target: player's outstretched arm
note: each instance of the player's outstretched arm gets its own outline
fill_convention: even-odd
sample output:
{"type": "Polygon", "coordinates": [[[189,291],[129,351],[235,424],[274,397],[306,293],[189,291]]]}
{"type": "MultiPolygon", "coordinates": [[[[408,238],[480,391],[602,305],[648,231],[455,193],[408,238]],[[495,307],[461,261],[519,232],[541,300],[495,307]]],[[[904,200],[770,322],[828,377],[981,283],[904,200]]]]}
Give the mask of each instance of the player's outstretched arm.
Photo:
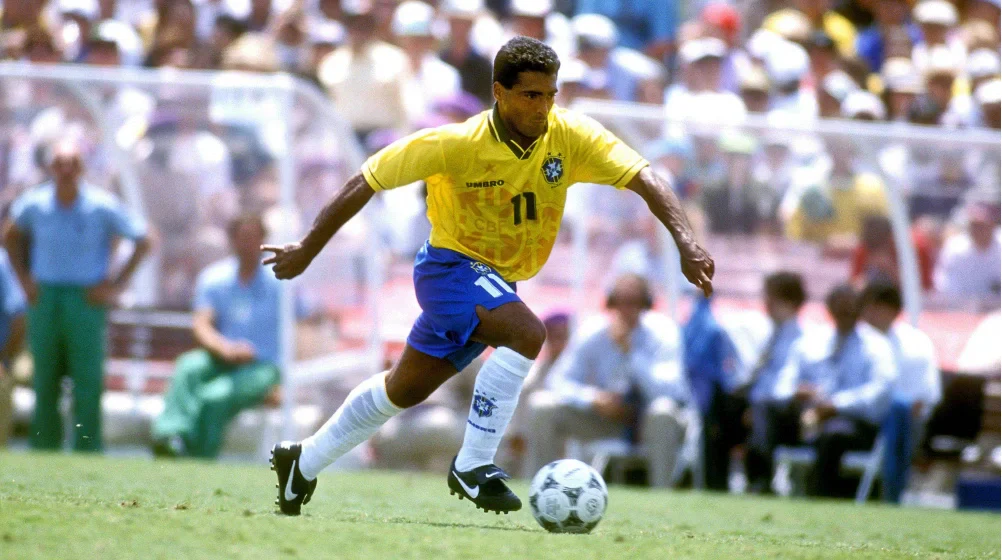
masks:
{"type": "Polygon", "coordinates": [[[645,201],[652,212],[670,231],[678,247],[680,254],[682,272],[690,282],[701,289],[708,298],[712,293],[712,280],[714,273],[714,263],[709,253],[696,242],[692,229],[685,215],[680,202],[668,182],[657,174],[648,166],[642,170],[627,184],[627,188],[639,194],[645,201]]]}
{"type": "Polygon", "coordinates": [[[342,188],[331,199],[325,206],[316,219],[311,229],[301,241],[280,245],[263,245],[260,250],[274,254],[263,260],[263,264],[274,264],[274,273],[278,279],[291,279],[302,273],[331,238],[344,224],[358,213],[372,197],[374,192],[360,172],[348,180],[342,188]]]}

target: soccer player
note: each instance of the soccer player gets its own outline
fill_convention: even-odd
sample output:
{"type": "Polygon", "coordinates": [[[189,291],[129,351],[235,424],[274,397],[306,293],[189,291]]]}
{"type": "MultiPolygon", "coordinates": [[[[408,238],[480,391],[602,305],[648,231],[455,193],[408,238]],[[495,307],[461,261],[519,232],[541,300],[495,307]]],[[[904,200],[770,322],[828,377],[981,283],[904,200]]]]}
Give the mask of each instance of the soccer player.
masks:
{"type": "Polygon", "coordinates": [[[708,295],[712,292],[713,260],[697,243],[669,183],[652,172],[647,161],[590,118],[554,106],[559,59],[551,48],[533,39],[517,36],[502,47],[494,60],[493,91],[495,106],[463,123],[419,131],[374,154],[324,208],[303,240],[280,246],[263,246],[277,278],[290,280],[303,272],[334,234],[378,192],[424,180],[428,189],[428,214],[432,227],[430,239],[417,254],[414,270],[415,293],[422,311],[409,335],[402,356],[392,368],[361,383],[317,433],[300,443],[282,442],[274,447],[272,463],[279,480],[278,503],[283,514],[296,515],[315,491],[317,473],[369,437],[392,416],[421,402],[489,346],[496,348],[477,376],[463,444],[446,477],[450,490],[486,511],[507,512],[521,509],[520,499],[502,482],[510,476],[493,463],[496,450],[513,413],[524,381],[545,340],[545,327],[516,294],[516,283],[534,276],[546,262],[558,233],[568,187],[579,182],[606,184],[638,193],[672,234],[678,246],[684,276],[708,295]]]}

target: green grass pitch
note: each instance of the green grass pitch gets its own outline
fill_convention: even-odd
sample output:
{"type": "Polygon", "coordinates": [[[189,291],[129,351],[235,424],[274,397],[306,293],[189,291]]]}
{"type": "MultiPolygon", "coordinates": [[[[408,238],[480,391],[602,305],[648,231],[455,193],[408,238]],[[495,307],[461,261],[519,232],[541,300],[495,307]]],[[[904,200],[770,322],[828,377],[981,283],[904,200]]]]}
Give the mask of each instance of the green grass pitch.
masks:
{"type": "MultiPolygon", "coordinates": [[[[605,520],[589,535],[551,535],[541,529],[526,510],[503,517],[476,511],[470,502],[449,496],[444,477],[384,472],[365,472],[322,475],[317,493],[300,518],[287,518],[275,514],[275,477],[266,467],[192,462],[160,462],[80,456],[0,452],[0,559],[218,559],[430,559],[669,559],[920,558],[1000,558],[1000,517],[996,514],[975,514],[871,506],[857,507],[850,503],[721,496],[682,491],[648,491],[613,487],[605,520]]],[[[520,480],[514,488],[525,500],[528,485],[520,480]]]]}

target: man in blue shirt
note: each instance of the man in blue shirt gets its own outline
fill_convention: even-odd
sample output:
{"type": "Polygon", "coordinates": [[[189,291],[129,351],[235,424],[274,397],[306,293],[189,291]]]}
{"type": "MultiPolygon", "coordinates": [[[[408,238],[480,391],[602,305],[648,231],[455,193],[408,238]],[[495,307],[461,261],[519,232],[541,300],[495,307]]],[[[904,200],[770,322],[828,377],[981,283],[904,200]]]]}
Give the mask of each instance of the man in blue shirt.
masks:
{"type": "Polygon", "coordinates": [[[799,420],[795,412],[791,414],[789,402],[774,400],[774,393],[780,372],[788,360],[792,349],[801,338],[802,330],[798,320],[799,311],[807,299],[801,276],[796,273],[781,271],[767,277],[765,283],[765,305],[773,330],[765,346],[750,369],[747,379],[737,394],[745,396],[748,412],[741,411],[748,419],[750,425],[745,467],[751,493],[769,493],[773,471],[773,453],[777,445],[797,443],[799,420]]]}
{"type": "Polygon", "coordinates": [[[153,426],[154,454],[161,456],[188,456],[210,458],[218,457],[227,425],[241,410],[261,403],[279,381],[279,281],[265,270],[260,261],[260,247],[266,237],[265,226],[257,214],[245,214],[233,220],[228,229],[234,255],[210,265],[199,274],[196,286],[193,326],[194,336],[200,347],[179,357],[169,390],[165,396],[165,409],[153,426]]]}
{"type": "Polygon", "coordinates": [[[545,383],[546,391],[538,391],[529,397],[529,427],[526,472],[533,473],[546,464],[563,456],[566,439],[572,437],[584,441],[622,437],[639,442],[648,459],[649,479],[652,486],[668,486],[685,432],[685,423],[682,405],[690,401],[689,388],[681,371],[679,329],[667,316],[651,311],[653,297],[645,278],[627,273],[617,279],[607,301],[610,317],[596,317],[580,326],[548,375],[545,383]]]}
{"type": "Polygon", "coordinates": [[[815,447],[818,457],[808,477],[808,494],[814,496],[848,497],[853,495],[853,488],[839,473],[842,455],[847,451],[870,449],[889,408],[891,386],[897,374],[892,350],[887,338],[865,323],[859,323],[859,298],[850,286],[839,286],[825,299],[836,328],[805,334],[792,350],[788,361],[780,372],[774,392],[776,400],[792,400],[800,411],[800,425],[803,439],[815,447]]]}
{"type": "Polygon", "coordinates": [[[10,362],[22,346],[26,329],[25,313],[27,306],[24,294],[18,282],[5,250],[0,249],[0,448],[4,447],[11,431],[13,408],[11,399],[14,383],[10,370],[10,362]]]}
{"type": "Polygon", "coordinates": [[[81,182],[83,164],[79,146],[63,140],[53,148],[51,163],[52,180],[26,191],[13,204],[5,233],[5,243],[11,262],[30,305],[28,313],[28,338],[34,365],[33,381],[36,397],[29,444],[36,449],[59,449],[63,434],[58,406],[62,376],[73,379],[74,449],[78,451],[101,451],[101,410],[106,308],[115,301],[150,248],[149,236],[144,222],[127,211],[113,194],[81,182]],[[121,238],[132,239],[135,248],[124,266],[114,275],[109,271],[113,245],[121,238]]]}
{"type": "Polygon", "coordinates": [[[621,32],[620,44],[625,47],[642,51],[656,60],[663,61],[671,48],[678,24],[678,4],[674,2],[643,0],[578,0],[574,14],[596,13],[610,18],[621,32]]]}

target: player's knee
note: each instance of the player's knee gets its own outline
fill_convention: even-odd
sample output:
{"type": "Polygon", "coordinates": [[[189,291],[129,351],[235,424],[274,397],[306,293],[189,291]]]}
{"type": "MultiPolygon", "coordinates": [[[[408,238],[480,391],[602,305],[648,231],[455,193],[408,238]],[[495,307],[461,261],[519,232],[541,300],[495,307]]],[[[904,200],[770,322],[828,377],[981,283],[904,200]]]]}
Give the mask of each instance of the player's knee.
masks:
{"type": "Polygon", "coordinates": [[[512,348],[530,359],[535,359],[541,350],[546,338],[546,329],[542,322],[537,317],[533,316],[531,321],[527,321],[525,325],[520,329],[518,342],[519,348],[512,348]]]}

